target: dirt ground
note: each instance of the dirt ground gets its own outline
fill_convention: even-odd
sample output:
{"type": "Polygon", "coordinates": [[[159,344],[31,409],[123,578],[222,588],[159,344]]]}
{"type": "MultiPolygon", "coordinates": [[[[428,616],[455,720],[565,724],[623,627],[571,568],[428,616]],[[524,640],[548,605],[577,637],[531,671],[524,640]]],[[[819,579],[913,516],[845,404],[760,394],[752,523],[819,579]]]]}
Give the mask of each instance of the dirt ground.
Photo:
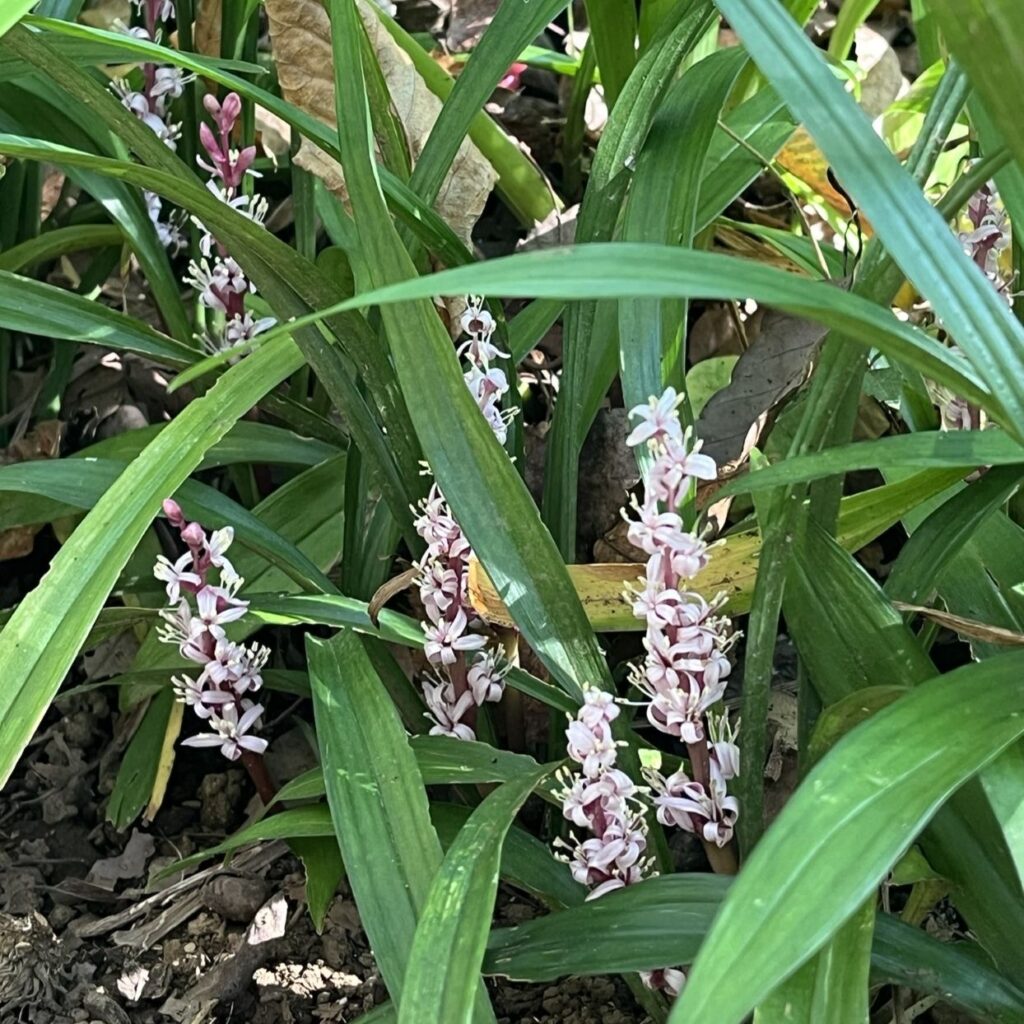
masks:
{"type": "MultiPolygon", "coordinates": [[[[97,1021],[106,1024],[196,1024],[204,1020],[275,1022],[351,1021],[388,998],[345,882],[340,883],[320,936],[305,909],[303,868],[283,843],[268,843],[239,852],[226,868],[215,859],[186,876],[147,886],[147,879],[178,858],[215,844],[242,822],[249,785],[241,772],[211,758],[177,772],[164,808],[151,825],[118,833],[104,821],[103,801],[115,762],[108,740],[114,721],[105,695],[97,691],[70,700],[51,715],[0,799],[0,1024],[66,1024],[97,1021]],[[246,935],[261,927],[276,937],[252,946],[246,935]]],[[[568,979],[552,986],[488,982],[498,1019],[509,1024],[637,1024],[646,1019],[621,978],[568,979]]],[[[498,921],[510,925],[536,915],[538,908],[511,890],[500,893],[498,921]]]]}

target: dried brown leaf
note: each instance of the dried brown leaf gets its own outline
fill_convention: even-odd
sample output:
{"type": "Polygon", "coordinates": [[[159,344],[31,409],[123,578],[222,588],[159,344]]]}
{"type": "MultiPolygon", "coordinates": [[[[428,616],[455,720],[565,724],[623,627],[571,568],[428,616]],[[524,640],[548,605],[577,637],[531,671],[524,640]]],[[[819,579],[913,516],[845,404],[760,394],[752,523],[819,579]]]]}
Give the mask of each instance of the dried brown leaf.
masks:
{"type": "MultiPolygon", "coordinates": [[[[286,99],[331,127],[336,125],[333,82],[333,65],[328,15],[316,0],[266,0],[272,43],[282,91],[286,99]]],[[[430,92],[408,58],[366,3],[359,2],[360,13],[392,99],[392,105],[404,129],[413,161],[417,160],[441,108],[441,102],[430,92]]],[[[469,139],[465,139],[441,188],[434,206],[461,238],[468,243],[474,225],[496,180],[496,172],[469,139]]],[[[344,200],[347,196],[341,166],[305,138],[295,158],[298,165],[321,178],[332,192],[344,200]]]]}
{"type": "Polygon", "coordinates": [[[816,323],[784,313],[769,311],[763,319],[760,333],[754,342],[741,356],[733,370],[731,384],[711,397],[697,421],[696,432],[704,441],[704,450],[723,465],[742,459],[758,440],[771,411],[803,381],[810,363],[827,329],[816,323]]]}
{"type": "Polygon", "coordinates": [[[194,27],[194,41],[195,49],[200,53],[213,57],[221,57],[222,0],[200,0],[194,27]]]}

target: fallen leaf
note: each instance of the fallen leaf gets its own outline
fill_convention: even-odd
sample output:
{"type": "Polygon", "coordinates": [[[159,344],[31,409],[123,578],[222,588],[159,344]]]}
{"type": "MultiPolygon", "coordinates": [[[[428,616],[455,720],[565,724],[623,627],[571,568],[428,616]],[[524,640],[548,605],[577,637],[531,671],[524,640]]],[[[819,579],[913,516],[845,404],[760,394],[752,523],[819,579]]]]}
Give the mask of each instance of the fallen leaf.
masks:
{"type": "MultiPolygon", "coordinates": [[[[266,0],[273,50],[283,97],[332,128],[336,126],[329,18],[322,5],[313,0],[266,0]]],[[[367,4],[359,0],[359,10],[391,97],[393,107],[405,131],[413,162],[419,157],[441,108],[441,102],[427,87],[403,50],[399,47],[367,4]]],[[[467,245],[471,239],[471,233],[497,177],[489,162],[468,138],[462,143],[433,205],[467,245]]],[[[327,187],[342,200],[348,199],[341,165],[304,138],[295,159],[297,164],[322,179],[327,187]]]]}
{"type": "Polygon", "coordinates": [[[135,829],[132,833],[122,853],[118,856],[99,860],[95,862],[86,877],[87,882],[112,890],[118,881],[135,879],[144,876],[146,866],[155,849],[153,836],[135,829]]]}
{"type": "Polygon", "coordinates": [[[810,363],[828,329],[819,324],[791,315],[769,310],[764,317],[759,335],[733,367],[730,384],[712,396],[697,420],[696,433],[704,442],[704,450],[723,466],[743,458],[758,441],[769,413],[804,380],[810,363]]]}
{"type": "MultiPolygon", "coordinates": [[[[856,33],[857,63],[861,73],[858,103],[873,120],[881,115],[897,97],[905,84],[898,57],[882,35],[863,25],[856,33]]],[[[779,165],[809,186],[846,218],[853,212],[845,197],[828,179],[829,164],[806,129],[799,127],[777,157],[779,165]]],[[[862,221],[862,231],[870,235],[870,226],[862,221]]]]}

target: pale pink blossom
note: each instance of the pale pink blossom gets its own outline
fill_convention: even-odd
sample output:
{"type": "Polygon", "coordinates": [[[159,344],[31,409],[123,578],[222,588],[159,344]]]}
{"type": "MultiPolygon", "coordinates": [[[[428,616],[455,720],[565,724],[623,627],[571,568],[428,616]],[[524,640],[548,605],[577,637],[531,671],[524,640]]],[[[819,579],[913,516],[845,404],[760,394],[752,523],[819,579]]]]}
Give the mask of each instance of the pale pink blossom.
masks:
{"type": "Polygon", "coordinates": [[[165,583],[168,599],[172,604],[179,601],[182,588],[193,590],[201,585],[201,578],[189,568],[192,564],[192,558],[191,554],[184,554],[173,563],[163,555],[158,556],[153,575],[160,581],[165,583]]]}
{"type": "Polygon", "coordinates": [[[220,747],[221,753],[230,760],[237,760],[245,750],[257,754],[263,754],[268,746],[266,739],[249,734],[249,730],[255,726],[264,711],[262,705],[256,704],[249,707],[240,715],[237,707],[233,704],[225,704],[218,713],[212,714],[208,721],[212,732],[198,734],[182,741],[182,745],[196,747],[220,747]]]}
{"type": "Polygon", "coordinates": [[[627,437],[627,445],[634,446],[648,442],[666,439],[674,439],[682,441],[682,431],[677,411],[685,397],[677,394],[674,388],[668,387],[660,398],[651,398],[648,404],[634,407],[629,413],[630,418],[637,418],[641,421],[627,437]]]}

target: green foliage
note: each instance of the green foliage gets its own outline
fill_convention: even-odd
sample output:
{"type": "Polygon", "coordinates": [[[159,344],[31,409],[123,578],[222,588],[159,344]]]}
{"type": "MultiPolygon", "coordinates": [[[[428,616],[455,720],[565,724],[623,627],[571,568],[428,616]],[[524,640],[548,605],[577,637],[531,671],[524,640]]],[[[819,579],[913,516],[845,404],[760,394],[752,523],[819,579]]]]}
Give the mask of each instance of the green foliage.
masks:
{"type": "MultiPolygon", "coordinates": [[[[283,98],[256,2],[224,5],[219,58],[195,52],[190,4],[160,43],[79,23],[77,0],[10,1],[0,19],[0,548],[48,526],[60,545],[45,573],[29,557],[24,597],[0,615],[0,781],[7,783],[52,703],[110,685],[134,722],[104,814],[121,829],[160,801],[179,721],[169,679],[187,663],[157,641],[153,557],[172,551],[160,503],[174,495],[190,520],[234,529],[248,607],[229,633],[274,644],[261,701],[291,695],[318,760],[233,836],[167,869],[182,872],[255,841],[286,839],[306,866],[308,910],[321,928],[343,871],[392,1002],[362,1019],[403,1023],[494,1020],[481,974],[543,984],[568,974],[623,973],[654,1020],[858,1022],[877,1016],[895,986],[944,1001],[981,1021],[1024,1022],[1022,655],[1003,648],[1024,633],[1024,326],[1003,292],[1013,292],[1024,249],[1002,224],[1024,216],[1024,140],[1018,115],[1024,23],[1013,0],[914,0],[908,5],[924,73],[876,127],[858,106],[850,44],[877,5],[845,0],[824,51],[804,31],[812,0],[588,0],[586,50],[562,53],[548,23],[570,24],[566,0],[504,0],[455,76],[395,18],[350,0],[328,0],[336,126],[283,98]],[[705,851],[720,870],[740,853],[739,877],[675,870],[665,830],[646,807],[647,852],[661,874],[590,901],[551,842],[564,836],[564,724],[591,685],[636,702],[626,679],[644,627],[620,593],[643,566],[573,566],[626,554],[609,521],[591,550],[578,527],[611,490],[626,505],[627,471],[601,431],[668,385],[685,395],[684,424],[716,393],[732,400],[743,449],[724,480],[682,504],[688,523],[708,510],[726,540],[712,549],[742,640],[743,774],[729,788],[740,800],[738,842],[705,851]],[[474,741],[433,734],[422,693],[423,614],[404,574],[424,553],[413,509],[428,491],[424,461],[475,554],[468,585],[481,631],[508,660],[504,700],[476,708],[474,741]],[[292,144],[254,157],[276,204],[267,228],[212,193],[195,167],[203,96],[236,92],[244,105],[232,146],[271,137],[257,107],[286,125],[292,144]],[[64,433],[64,450],[25,455],[37,424],[72,419],[75,374],[98,351],[169,393],[147,427],[102,438],[64,433]],[[575,244],[485,259],[440,213],[465,140],[479,148],[498,178],[478,239],[559,219],[576,199],[575,244]],[[519,60],[572,80],[560,166],[538,165],[489,101],[519,60]],[[220,316],[181,285],[204,226],[252,283],[245,309],[277,324],[235,349],[203,351],[220,316]],[[480,415],[453,342],[460,309],[440,299],[488,298],[513,423],[503,444],[480,415]],[[799,722],[792,794],[766,828],[764,765],[780,621],[797,649],[799,722]],[[118,100],[107,77],[144,78],[137,65],[175,66],[194,76],[168,101],[183,130],[175,152],[118,100]],[[782,330],[824,327],[765,415],[743,392],[782,373],[757,327],[764,308],[787,314],[782,330]],[[441,102],[436,122],[409,153],[393,73],[362,24],[376,16],[415,85],[441,102]],[[891,914],[879,887],[905,894],[916,926],[938,882],[973,938],[943,943],[891,914]],[[129,629],[142,642],[132,664],[107,679],[78,676],[79,654],[129,629]],[[492,927],[500,879],[542,903],[549,913],[511,928],[492,927]],[[672,1009],[640,986],[634,972],[686,966],[690,977],[672,1009]],[[999,257],[990,261],[964,229],[991,179],[1001,195],[987,215],[999,257]],[[590,82],[600,82],[610,115],[596,142],[582,131],[590,82]],[[149,212],[155,197],[173,212],[182,247],[167,246],[149,212]],[[316,145],[345,177],[306,167],[299,143],[316,145]],[[948,632],[921,604],[967,620],[948,632]],[[580,478],[580,465],[609,468],[608,480],[580,478]]],[[[625,701],[616,725],[620,768],[640,783],[640,762],[699,773],[688,745],[648,729],[641,709],[625,701]]]]}

